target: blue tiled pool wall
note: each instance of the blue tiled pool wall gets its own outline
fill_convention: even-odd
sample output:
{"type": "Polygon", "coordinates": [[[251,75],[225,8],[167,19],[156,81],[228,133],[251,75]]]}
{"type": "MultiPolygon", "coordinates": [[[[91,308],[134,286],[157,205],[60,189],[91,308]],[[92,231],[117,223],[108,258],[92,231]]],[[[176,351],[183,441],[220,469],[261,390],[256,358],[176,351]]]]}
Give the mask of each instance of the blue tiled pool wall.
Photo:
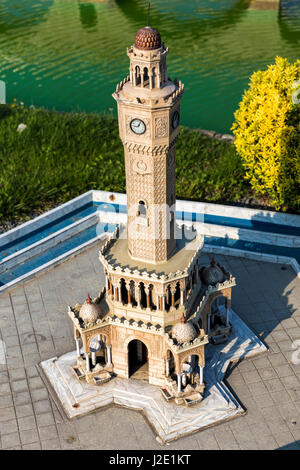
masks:
{"type": "MultiPolygon", "coordinates": [[[[127,209],[126,204],[119,204],[89,201],[78,208],[48,223],[6,245],[0,246],[0,260],[62,229],[67,227],[89,215],[95,213],[100,210],[109,212],[113,211],[117,213],[126,213],[127,209]]],[[[33,257],[4,273],[0,277],[0,286],[5,284],[39,267],[85,243],[106,231],[112,232],[116,228],[116,224],[99,223],[88,228],[66,240],[59,243],[54,247],[47,250],[33,257]]],[[[180,220],[192,221],[239,228],[264,232],[300,236],[300,228],[296,227],[253,220],[242,219],[183,211],[176,211],[176,218],[180,220]]],[[[219,246],[259,253],[263,253],[294,258],[300,263],[300,248],[294,248],[240,240],[210,236],[205,236],[205,244],[212,246],[219,246]]]]}
{"type": "Polygon", "coordinates": [[[20,277],[53,260],[83,244],[97,237],[100,233],[107,232],[113,232],[117,228],[115,224],[100,223],[86,229],[78,234],[61,242],[54,247],[47,250],[31,258],[0,275],[0,287],[20,277]]]}
{"type": "Polygon", "coordinates": [[[219,246],[231,248],[258,253],[262,253],[274,255],[295,258],[300,264],[300,248],[295,248],[279,246],[255,242],[252,242],[227,238],[223,238],[210,236],[205,236],[205,244],[215,246],[219,246]]]}
{"type": "Polygon", "coordinates": [[[19,237],[15,240],[2,246],[0,244],[0,260],[35,243],[44,238],[56,232],[89,215],[95,211],[94,207],[92,202],[85,204],[78,208],[50,222],[45,224],[23,236],[19,237]]]}
{"type": "MultiPolygon", "coordinates": [[[[126,204],[118,204],[99,202],[93,202],[91,201],[78,208],[62,216],[7,244],[0,247],[0,260],[20,250],[29,246],[50,235],[99,210],[108,212],[113,210],[117,213],[126,213],[127,209],[126,204]]],[[[272,233],[284,234],[295,236],[300,236],[300,228],[296,227],[259,221],[251,219],[252,220],[206,214],[194,213],[183,211],[176,211],[176,219],[197,222],[201,222],[218,225],[272,233]]],[[[232,240],[233,245],[237,243],[237,240],[232,240]]],[[[257,243],[250,245],[261,245],[257,243]]],[[[244,243],[249,244],[249,242],[244,243]]]]}
{"type": "MultiPolygon", "coordinates": [[[[269,222],[265,222],[251,219],[245,219],[199,213],[193,213],[185,211],[176,211],[176,219],[197,222],[202,222],[210,224],[233,227],[265,232],[283,234],[294,236],[300,236],[300,227],[296,227],[269,222]]],[[[101,208],[101,210],[109,210],[113,207],[116,213],[126,213],[127,209],[126,205],[99,202],[93,203],[99,207],[102,205],[107,207],[106,209],[101,208]]]]}

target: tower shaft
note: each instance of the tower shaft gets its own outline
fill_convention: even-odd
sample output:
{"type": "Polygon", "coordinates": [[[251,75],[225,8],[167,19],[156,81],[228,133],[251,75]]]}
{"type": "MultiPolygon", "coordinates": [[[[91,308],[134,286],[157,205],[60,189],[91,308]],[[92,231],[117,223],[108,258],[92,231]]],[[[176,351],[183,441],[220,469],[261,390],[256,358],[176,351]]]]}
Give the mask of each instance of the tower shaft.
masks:
{"type": "Polygon", "coordinates": [[[176,180],[176,140],[179,132],[180,100],[184,90],[182,84],[168,78],[166,59],[168,49],[161,42],[159,33],[152,28],[146,27],[138,32],[135,39],[135,43],[127,52],[130,59],[130,76],[117,85],[116,91],[113,95],[118,104],[119,130],[124,147],[126,174],[128,225],[127,223],[128,251],[133,259],[141,260],[154,264],[163,263],[169,259],[176,249],[175,224],[176,180]]]}

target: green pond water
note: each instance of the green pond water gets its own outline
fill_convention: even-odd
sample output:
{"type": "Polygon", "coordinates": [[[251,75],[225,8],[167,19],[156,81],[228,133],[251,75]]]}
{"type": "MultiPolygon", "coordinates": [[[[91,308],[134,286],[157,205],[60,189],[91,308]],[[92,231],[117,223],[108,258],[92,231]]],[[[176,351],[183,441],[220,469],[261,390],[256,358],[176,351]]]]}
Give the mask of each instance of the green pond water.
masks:
{"type": "MultiPolygon", "coordinates": [[[[43,106],[60,110],[80,110],[90,112],[116,112],[116,105],[111,95],[117,83],[129,74],[129,62],[125,48],[132,45],[136,31],[146,24],[147,2],[143,0],[110,0],[92,3],[73,0],[0,0],[0,79],[7,83],[7,102],[12,102],[14,98],[28,105],[43,106]]],[[[233,121],[233,114],[249,81],[249,77],[256,69],[263,69],[275,60],[276,55],[284,56],[293,61],[300,57],[300,0],[282,0],[281,11],[256,11],[247,9],[247,0],[152,0],[150,24],[159,30],[165,43],[169,46],[168,65],[169,74],[172,78],[177,77],[185,84],[186,92],[183,99],[182,122],[190,127],[212,129],[221,132],[228,132],[233,121]]]]}

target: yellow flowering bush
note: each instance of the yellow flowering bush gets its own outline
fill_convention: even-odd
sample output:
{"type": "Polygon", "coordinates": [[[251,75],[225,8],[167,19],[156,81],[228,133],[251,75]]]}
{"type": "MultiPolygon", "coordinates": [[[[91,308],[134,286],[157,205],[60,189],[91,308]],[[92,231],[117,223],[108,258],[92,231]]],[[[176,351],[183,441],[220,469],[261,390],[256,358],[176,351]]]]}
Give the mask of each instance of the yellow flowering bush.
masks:
{"type": "Polygon", "coordinates": [[[244,92],[243,98],[235,115],[235,121],[232,128],[235,135],[235,146],[242,159],[243,165],[246,171],[246,177],[250,182],[253,189],[258,196],[266,197],[276,209],[286,210],[287,208],[295,210],[300,209],[300,93],[298,89],[300,85],[300,59],[291,65],[286,58],[277,57],[275,65],[270,65],[266,71],[255,72],[250,79],[250,88],[244,92]]]}

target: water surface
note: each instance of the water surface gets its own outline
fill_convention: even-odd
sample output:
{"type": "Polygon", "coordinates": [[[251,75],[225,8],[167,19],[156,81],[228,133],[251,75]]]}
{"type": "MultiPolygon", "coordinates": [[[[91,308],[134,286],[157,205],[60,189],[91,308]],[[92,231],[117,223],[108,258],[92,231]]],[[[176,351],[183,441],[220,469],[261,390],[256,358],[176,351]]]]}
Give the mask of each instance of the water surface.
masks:
{"type": "MultiPolygon", "coordinates": [[[[98,3],[79,2],[75,0],[0,0],[0,80],[5,80],[7,85],[7,101],[11,102],[14,98],[28,105],[32,104],[60,110],[79,110],[91,112],[115,112],[116,106],[111,96],[117,83],[128,74],[129,64],[125,47],[132,45],[136,31],[146,23],[146,0],[109,0],[98,3]]],[[[247,9],[245,0],[151,0],[151,25],[158,28],[170,51],[168,58],[169,75],[180,79],[185,83],[186,93],[183,99],[182,123],[191,127],[212,129],[222,132],[228,132],[233,121],[233,114],[249,81],[249,77],[256,69],[264,69],[279,55],[294,61],[299,57],[300,43],[300,0],[282,0],[282,11],[255,11],[247,9]]]]}

